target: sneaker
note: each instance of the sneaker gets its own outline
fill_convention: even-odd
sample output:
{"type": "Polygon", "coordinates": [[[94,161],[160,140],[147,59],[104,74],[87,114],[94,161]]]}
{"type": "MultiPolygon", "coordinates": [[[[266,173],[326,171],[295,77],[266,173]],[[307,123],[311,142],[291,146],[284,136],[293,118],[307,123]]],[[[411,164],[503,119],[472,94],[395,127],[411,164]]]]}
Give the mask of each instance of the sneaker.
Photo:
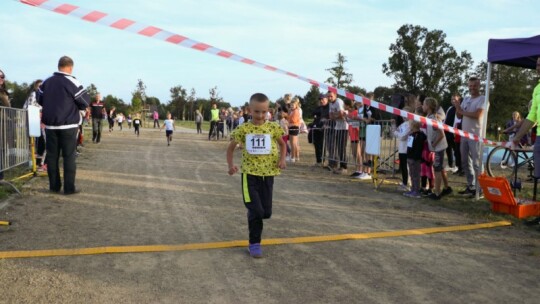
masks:
{"type": "Polygon", "coordinates": [[[432,190],[430,189],[421,189],[420,192],[421,196],[425,196],[424,197],[431,195],[429,194],[432,194],[432,190]]]}
{"type": "Polygon", "coordinates": [[[441,197],[444,196],[451,194],[453,191],[453,190],[450,186],[442,190],[441,194],[440,195],[441,197]]]}
{"type": "Polygon", "coordinates": [[[371,176],[368,174],[364,172],[362,172],[362,173],[358,178],[362,180],[366,180],[371,179],[371,176]]]}
{"type": "Polygon", "coordinates": [[[77,188],[72,192],[64,192],[64,195],[71,195],[80,193],[82,191],[78,188],[77,188]]]}
{"type": "Polygon", "coordinates": [[[400,191],[404,191],[406,192],[410,191],[409,187],[407,185],[401,184],[398,186],[398,190],[400,191]]]}
{"type": "Polygon", "coordinates": [[[434,193],[430,193],[427,197],[430,199],[435,200],[439,200],[441,199],[441,195],[438,195],[434,193]]]}
{"type": "Polygon", "coordinates": [[[333,173],[336,174],[343,175],[347,174],[347,169],[343,168],[338,168],[334,170],[333,173]]]}
{"type": "Polygon", "coordinates": [[[477,193],[475,192],[477,191],[473,188],[466,187],[464,190],[458,192],[459,194],[464,195],[469,195],[477,193]]]}
{"type": "Polygon", "coordinates": [[[47,172],[47,164],[44,164],[38,168],[38,171],[41,172],[47,172]]]}
{"type": "Polygon", "coordinates": [[[290,162],[291,160],[291,159],[289,155],[287,155],[286,158],[286,162],[290,162]]]}
{"type": "Polygon", "coordinates": [[[363,172],[356,171],[355,172],[350,175],[350,176],[354,178],[358,178],[362,173],[363,172]]]}
{"type": "Polygon", "coordinates": [[[363,165],[368,167],[372,167],[372,162],[373,161],[369,160],[365,162],[363,162],[363,165]]]}
{"type": "Polygon", "coordinates": [[[419,192],[415,191],[410,191],[403,194],[403,195],[407,197],[414,198],[421,198],[421,196],[419,192]]]}
{"type": "Polygon", "coordinates": [[[262,249],[260,243],[255,243],[253,244],[249,244],[248,249],[248,251],[251,257],[256,258],[262,258],[262,249]]]}

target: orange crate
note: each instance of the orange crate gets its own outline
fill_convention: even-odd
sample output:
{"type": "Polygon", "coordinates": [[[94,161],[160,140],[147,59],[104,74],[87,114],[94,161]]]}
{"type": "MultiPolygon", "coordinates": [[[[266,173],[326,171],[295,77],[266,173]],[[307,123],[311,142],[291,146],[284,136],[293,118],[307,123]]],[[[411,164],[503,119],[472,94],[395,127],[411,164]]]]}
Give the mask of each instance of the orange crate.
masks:
{"type": "Polygon", "coordinates": [[[540,216],[540,203],[531,201],[522,201],[518,202],[513,195],[510,185],[507,179],[503,177],[490,177],[484,174],[479,177],[479,182],[484,194],[485,198],[491,202],[492,206],[492,211],[495,212],[510,214],[520,219],[533,216],[540,216]]]}

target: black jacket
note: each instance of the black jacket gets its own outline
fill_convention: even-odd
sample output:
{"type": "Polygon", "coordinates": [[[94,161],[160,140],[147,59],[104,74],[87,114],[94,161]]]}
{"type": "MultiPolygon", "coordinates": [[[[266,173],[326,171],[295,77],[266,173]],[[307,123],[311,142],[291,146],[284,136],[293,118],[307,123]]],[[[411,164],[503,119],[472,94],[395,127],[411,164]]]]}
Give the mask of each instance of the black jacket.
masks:
{"type": "Polygon", "coordinates": [[[55,72],[52,76],[45,80],[40,87],[38,93],[38,103],[43,107],[42,112],[42,121],[48,129],[66,129],[78,126],[82,120],[79,110],[86,110],[89,105],[90,98],[85,89],[74,76],[60,72],[55,72]]]}

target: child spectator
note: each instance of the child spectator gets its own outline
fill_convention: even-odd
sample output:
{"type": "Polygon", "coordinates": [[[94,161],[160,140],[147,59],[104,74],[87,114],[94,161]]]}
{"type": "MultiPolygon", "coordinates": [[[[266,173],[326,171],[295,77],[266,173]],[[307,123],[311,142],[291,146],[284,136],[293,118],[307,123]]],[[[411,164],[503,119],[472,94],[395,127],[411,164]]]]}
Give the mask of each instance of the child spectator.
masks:
{"type": "Polygon", "coordinates": [[[167,145],[170,146],[170,141],[171,143],[172,139],[173,130],[175,130],[174,120],[171,117],[171,113],[167,113],[167,117],[162,126],[161,128],[160,126],[160,130],[164,127],[165,127],[167,140],[167,145]]]}
{"type": "MultiPolygon", "coordinates": [[[[443,165],[444,161],[444,156],[446,149],[448,146],[444,132],[444,131],[433,126],[427,126],[427,134],[429,149],[434,155],[433,167],[435,174],[435,184],[434,191],[428,195],[428,197],[435,200],[439,200],[444,195],[450,194],[453,190],[449,187],[447,175],[443,165]],[[441,191],[441,182],[444,183],[444,190],[441,191]]],[[[437,114],[438,104],[436,99],[432,98],[426,98],[424,102],[423,109],[426,114],[428,119],[436,120],[439,122],[443,122],[439,115],[437,114]]]]}
{"type": "Polygon", "coordinates": [[[408,136],[407,147],[407,161],[411,178],[411,190],[402,194],[405,196],[415,198],[421,198],[420,189],[420,177],[421,165],[422,153],[426,138],[425,134],[420,130],[420,123],[416,121],[409,121],[410,125],[410,135],[408,136]]]}
{"type": "MultiPolygon", "coordinates": [[[[432,192],[433,187],[434,189],[434,176],[433,167],[434,157],[434,153],[429,150],[429,146],[426,140],[424,144],[422,152],[421,173],[421,190],[420,192],[422,196],[429,196],[432,192]]],[[[422,128],[422,132],[427,133],[426,129],[422,128]]]]}
{"type": "Polygon", "coordinates": [[[286,168],[285,156],[286,152],[286,146],[282,139],[283,131],[278,123],[266,121],[266,113],[269,107],[269,100],[267,96],[259,92],[250,97],[250,105],[252,120],[241,125],[231,133],[231,140],[227,152],[228,174],[232,175],[239,171],[233,162],[233,154],[237,144],[243,144],[241,167],[242,190],[244,205],[248,209],[249,247],[249,254],[254,258],[262,258],[261,242],[263,227],[263,219],[270,219],[272,212],[272,197],[274,176],[280,174],[280,169],[286,168]]]}
{"type": "Polygon", "coordinates": [[[362,102],[355,102],[353,107],[346,105],[347,110],[349,110],[347,117],[349,124],[348,128],[349,132],[349,136],[351,141],[351,147],[352,153],[355,158],[356,166],[356,171],[350,175],[352,178],[361,179],[371,179],[370,175],[363,171],[363,163],[362,159],[363,153],[362,149],[365,143],[365,126],[364,117],[359,115],[359,107],[363,107],[362,102]],[[362,137],[359,136],[362,131],[362,137]]]}
{"type": "MultiPolygon", "coordinates": [[[[410,132],[410,124],[407,120],[403,120],[401,124],[399,124],[394,132],[394,136],[395,136],[398,142],[399,167],[402,175],[402,183],[398,186],[398,190],[403,191],[409,191],[408,182],[409,175],[407,163],[407,145],[408,139],[410,132]]],[[[410,112],[412,111],[412,108],[405,107],[403,110],[410,112]]]]}
{"type": "Polygon", "coordinates": [[[302,119],[301,109],[299,107],[299,98],[294,97],[290,104],[290,109],[288,114],[289,130],[289,135],[291,151],[291,162],[295,164],[295,161],[300,161],[299,157],[300,155],[300,147],[298,141],[298,136],[300,132],[300,126],[302,119]]]}
{"type": "Polygon", "coordinates": [[[281,118],[279,122],[280,126],[283,130],[284,131],[284,135],[282,136],[282,140],[283,140],[287,148],[286,159],[286,161],[290,161],[290,148],[288,144],[289,134],[289,129],[288,124],[289,126],[288,118],[288,114],[284,112],[280,114],[281,118]]]}

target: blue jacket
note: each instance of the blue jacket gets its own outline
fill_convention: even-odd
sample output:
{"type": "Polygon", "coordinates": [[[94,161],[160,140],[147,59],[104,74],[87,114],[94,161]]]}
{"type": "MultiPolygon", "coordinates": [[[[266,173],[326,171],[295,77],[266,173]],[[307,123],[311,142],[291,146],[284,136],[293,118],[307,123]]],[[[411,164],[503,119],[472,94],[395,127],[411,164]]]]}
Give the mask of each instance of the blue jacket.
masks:
{"type": "Polygon", "coordinates": [[[77,127],[82,121],[82,117],[79,111],[86,110],[89,105],[90,98],[85,89],[74,76],[61,72],[55,72],[52,76],[45,80],[41,85],[38,91],[38,103],[43,107],[42,112],[42,121],[48,129],[67,129],[77,127]]]}

